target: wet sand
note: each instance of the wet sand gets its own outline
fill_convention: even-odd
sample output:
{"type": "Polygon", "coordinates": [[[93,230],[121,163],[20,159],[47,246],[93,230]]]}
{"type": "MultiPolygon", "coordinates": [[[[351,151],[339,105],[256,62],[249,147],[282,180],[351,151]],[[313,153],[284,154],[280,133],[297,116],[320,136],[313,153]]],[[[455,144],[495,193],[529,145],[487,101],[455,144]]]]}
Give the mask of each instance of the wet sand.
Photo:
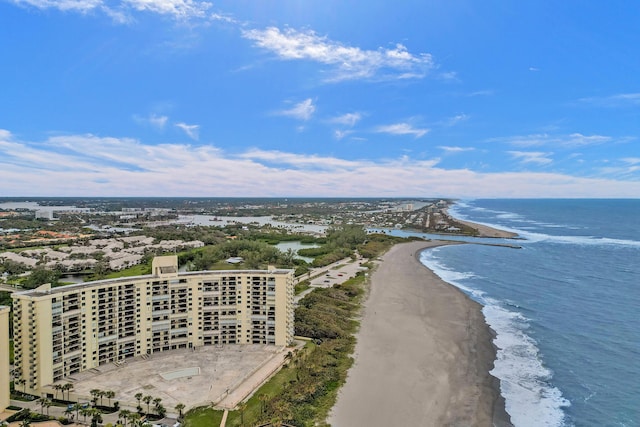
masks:
{"type": "Polygon", "coordinates": [[[510,426],[499,391],[498,381],[489,374],[495,358],[495,349],[492,344],[493,334],[485,322],[480,306],[457,289],[443,281],[421,264],[417,258],[422,249],[450,243],[434,242],[414,242],[396,245],[384,256],[372,276],[370,293],[366,301],[354,356],[355,362],[328,420],[333,427],[421,426],[510,426]]]}

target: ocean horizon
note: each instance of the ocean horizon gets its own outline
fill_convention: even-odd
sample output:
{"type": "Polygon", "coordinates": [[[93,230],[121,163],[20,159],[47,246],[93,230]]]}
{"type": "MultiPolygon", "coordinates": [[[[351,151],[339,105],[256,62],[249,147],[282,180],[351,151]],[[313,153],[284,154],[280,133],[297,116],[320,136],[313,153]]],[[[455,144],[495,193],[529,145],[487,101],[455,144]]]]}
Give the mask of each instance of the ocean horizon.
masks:
{"type": "MultiPolygon", "coordinates": [[[[424,251],[420,261],[447,282],[459,288],[481,304],[487,322],[496,333],[495,343],[499,350],[492,374],[500,380],[507,411],[516,427],[555,426],[640,426],[640,363],[640,316],[635,312],[640,304],[640,233],[637,219],[640,215],[640,200],[520,200],[462,200],[449,211],[455,217],[518,233],[520,249],[471,244],[446,246],[424,251]]],[[[492,239],[494,243],[515,241],[504,239],[492,239]]]]}

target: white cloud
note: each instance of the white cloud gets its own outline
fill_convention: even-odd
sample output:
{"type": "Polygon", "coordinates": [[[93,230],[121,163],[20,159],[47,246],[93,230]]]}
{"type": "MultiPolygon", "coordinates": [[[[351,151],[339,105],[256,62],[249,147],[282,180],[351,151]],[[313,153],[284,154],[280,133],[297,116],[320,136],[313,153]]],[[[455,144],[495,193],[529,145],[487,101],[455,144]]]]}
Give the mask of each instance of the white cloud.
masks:
{"type": "Polygon", "coordinates": [[[393,48],[380,48],[376,50],[364,50],[357,47],[351,47],[318,35],[313,30],[301,31],[289,28],[283,31],[275,27],[269,27],[263,30],[253,29],[243,31],[244,37],[255,42],[256,46],[260,47],[273,53],[278,57],[284,60],[303,60],[314,61],[332,67],[333,74],[329,81],[337,81],[353,79],[411,79],[424,77],[428,71],[435,67],[431,54],[411,54],[404,45],[398,44],[393,48]]]}
{"type": "Polygon", "coordinates": [[[149,125],[159,130],[163,130],[168,121],[170,119],[166,116],[161,115],[161,116],[154,114],[150,114],[149,116],[143,117],[136,115],[133,116],[134,120],[138,123],[145,125],[149,125]]]}
{"type": "Polygon", "coordinates": [[[71,11],[85,13],[96,11],[104,13],[118,23],[124,23],[131,22],[130,12],[142,12],[168,16],[178,20],[203,19],[221,20],[226,17],[217,14],[207,15],[207,11],[212,7],[212,3],[207,1],[187,0],[121,0],[117,1],[97,0],[13,0],[15,4],[34,7],[40,9],[56,9],[62,11],[71,11]]]}
{"type": "Polygon", "coordinates": [[[270,151],[257,149],[249,149],[247,152],[239,156],[240,158],[265,161],[271,163],[296,167],[306,167],[326,169],[333,169],[340,168],[351,169],[355,168],[359,165],[359,161],[351,161],[332,157],[312,155],[289,153],[278,151],[270,151]]]}
{"type": "Polygon", "coordinates": [[[554,161],[549,157],[554,153],[538,152],[509,151],[508,152],[511,156],[522,163],[531,163],[539,165],[546,165],[551,163],[554,161]]]}
{"type": "Polygon", "coordinates": [[[456,125],[469,119],[469,116],[463,113],[449,118],[444,121],[443,125],[449,127],[455,126],[456,125]]]}
{"type": "Polygon", "coordinates": [[[459,80],[457,72],[450,71],[448,72],[443,72],[438,74],[438,78],[439,78],[446,81],[459,81],[459,80]]]}
{"type": "Polygon", "coordinates": [[[189,125],[185,123],[179,122],[181,123],[176,123],[175,126],[178,127],[184,131],[190,138],[194,140],[198,140],[199,136],[199,130],[200,126],[198,125],[189,125]]]}
{"type": "MultiPolygon", "coordinates": [[[[523,147],[544,146],[550,146],[562,148],[572,148],[613,142],[614,138],[610,136],[596,135],[585,135],[578,133],[567,135],[531,134],[533,135],[504,137],[488,139],[491,142],[500,142],[509,144],[515,146],[523,147]]],[[[629,138],[622,138],[621,140],[625,141],[629,138]]]]}
{"type": "Polygon", "coordinates": [[[361,113],[357,112],[352,113],[347,113],[330,119],[330,123],[353,127],[362,117],[361,113]]]}
{"type": "Polygon", "coordinates": [[[314,113],[316,109],[312,99],[309,98],[299,103],[294,105],[292,108],[279,111],[275,114],[289,117],[300,120],[306,121],[310,119],[314,113]]]}
{"type": "Polygon", "coordinates": [[[168,120],[168,116],[158,116],[154,114],[153,114],[149,116],[148,120],[151,125],[160,129],[163,129],[166,124],[168,120]]]}
{"type": "Polygon", "coordinates": [[[353,133],[353,131],[349,130],[336,130],[335,129],[334,134],[335,139],[340,140],[353,133]]]}
{"type": "Polygon", "coordinates": [[[623,158],[622,161],[628,164],[633,164],[631,165],[640,164],[640,158],[623,158]]]}
{"type": "Polygon", "coordinates": [[[0,132],[0,168],[4,182],[11,183],[4,188],[4,196],[209,196],[325,196],[330,197],[359,196],[482,197],[636,197],[640,192],[640,182],[637,171],[623,180],[608,177],[586,178],[557,173],[511,172],[480,173],[466,169],[444,169],[438,166],[438,159],[418,160],[404,156],[397,159],[342,159],[337,157],[301,154],[254,149],[239,155],[231,155],[213,146],[193,146],[186,144],[149,145],[134,139],[102,137],[91,135],[58,136],[41,142],[18,141],[9,131],[0,132]]]}
{"type": "Polygon", "coordinates": [[[386,133],[394,135],[412,135],[416,138],[420,138],[426,134],[430,131],[430,129],[422,128],[414,128],[411,124],[407,123],[397,123],[395,124],[380,126],[376,128],[376,132],[381,133],[386,133]]]}
{"type": "Polygon", "coordinates": [[[476,149],[473,147],[467,147],[447,146],[438,146],[438,148],[448,153],[457,153],[469,151],[473,151],[476,149]]]}
{"type": "Polygon", "coordinates": [[[182,0],[123,0],[122,4],[138,11],[150,12],[162,15],[169,15],[178,19],[198,18],[202,18],[206,16],[206,12],[213,4],[204,1],[182,0]]]}
{"type": "Polygon", "coordinates": [[[486,89],[488,90],[480,90],[468,93],[466,96],[470,97],[483,96],[491,96],[495,94],[496,93],[492,90],[486,89]]]}
{"type": "Polygon", "coordinates": [[[618,107],[635,106],[640,105],[640,92],[632,92],[600,97],[587,97],[578,99],[578,103],[602,107],[618,107]]]}
{"type": "Polygon", "coordinates": [[[75,11],[85,13],[100,7],[104,5],[103,0],[12,0],[19,5],[26,5],[41,9],[50,9],[48,8],[57,9],[63,11],[75,11]]]}

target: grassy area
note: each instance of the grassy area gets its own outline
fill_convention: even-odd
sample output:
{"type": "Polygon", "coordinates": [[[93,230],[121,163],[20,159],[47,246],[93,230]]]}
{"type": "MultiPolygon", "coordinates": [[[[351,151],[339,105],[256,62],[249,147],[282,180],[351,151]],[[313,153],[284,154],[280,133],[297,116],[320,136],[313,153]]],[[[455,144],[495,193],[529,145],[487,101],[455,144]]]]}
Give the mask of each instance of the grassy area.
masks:
{"type": "Polygon", "coordinates": [[[151,266],[146,264],[139,264],[141,265],[136,265],[119,271],[110,273],[105,276],[106,279],[111,279],[123,277],[127,277],[145,275],[151,273],[151,266]]]}
{"type": "Polygon", "coordinates": [[[310,281],[308,280],[304,280],[295,285],[295,295],[298,295],[306,290],[310,287],[310,281]]]}
{"type": "MultiPolygon", "coordinates": [[[[299,368],[292,363],[282,369],[270,380],[257,390],[254,394],[245,404],[243,410],[230,411],[227,419],[226,426],[231,427],[242,427],[243,418],[246,426],[255,425],[256,421],[262,418],[266,411],[267,402],[273,397],[279,395],[291,384],[296,381],[296,377],[299,376],[299,368]]],[[[310,340],[297,357],[298,358],[303,357],[313,350],[315,346],[310,340]]]]}
{"type": "Polygon", "coordinates": [[[223,411],[217,410],[210,407],[199,407],[191,410],[184,416],[184,427],[217,427],[220,425],[223,415],[223,411]]]}

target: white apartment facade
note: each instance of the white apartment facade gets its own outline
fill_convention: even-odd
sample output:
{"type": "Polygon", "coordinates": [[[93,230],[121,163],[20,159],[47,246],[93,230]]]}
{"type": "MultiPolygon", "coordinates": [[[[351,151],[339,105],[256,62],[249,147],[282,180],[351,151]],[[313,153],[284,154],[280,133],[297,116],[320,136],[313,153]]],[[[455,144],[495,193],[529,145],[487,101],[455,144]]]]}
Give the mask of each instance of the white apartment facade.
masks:
{"type": "Polygon", "coordinates": [[[44,285],[34,290],[12,294],[14,318],[14,363],[17,376],[26,381],[23,385],[27,392],[40,395],[54,383],[74,374],[106,363],[122,361],[137,356],[178,349],[229,344],[271,344],[281,346],[291,344],[294,333],[294,281],[293,270],[284,269],[178,272],[177,255],[154,258],[151,275],[97,281],[54,288],[44,285]]]}
{"type": "Polygon", "coordinates": [[[5,306],[0,306],[0,414],[10,405],[10,365],[9,361],[10,357],[9,352],[9,320],[10,308],[5,306]]]}

